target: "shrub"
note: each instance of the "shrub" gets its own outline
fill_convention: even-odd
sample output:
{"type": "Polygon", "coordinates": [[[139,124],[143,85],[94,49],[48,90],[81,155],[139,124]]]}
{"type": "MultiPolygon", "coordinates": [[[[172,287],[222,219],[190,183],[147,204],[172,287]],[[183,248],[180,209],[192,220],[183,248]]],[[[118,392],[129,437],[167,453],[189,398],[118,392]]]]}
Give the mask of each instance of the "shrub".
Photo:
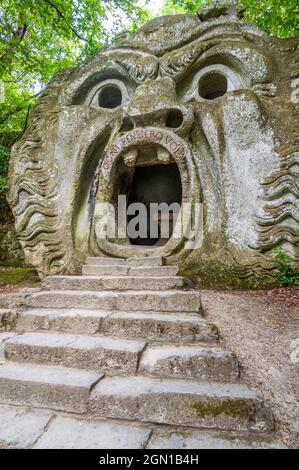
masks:
{"type": "MultiPolygon", "coordinates": [[[[277,246],[274,251],[275,252],[274,263],[280,273],[279,278],[281,285],[285,287],[290,286],[299,286],[299,270],[293,267],[295,260],[285,252],[285,251],[281,246],[277,246]]],[[[299,230],[296,234],[296,236],[299,240],[299,230]]]]}

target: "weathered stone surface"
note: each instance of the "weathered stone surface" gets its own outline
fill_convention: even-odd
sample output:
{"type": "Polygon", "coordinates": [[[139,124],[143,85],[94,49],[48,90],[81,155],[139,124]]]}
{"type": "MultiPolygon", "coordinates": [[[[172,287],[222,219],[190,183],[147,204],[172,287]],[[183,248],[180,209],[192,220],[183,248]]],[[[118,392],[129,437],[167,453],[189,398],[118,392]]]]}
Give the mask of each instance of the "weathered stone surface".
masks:
{"type": "Polygon", "coordinates": [[[184,286],[183,285],[183,278],[179,277],[146,277],[124,276],[119,275],[117,276],[55,276],[47,277],[43,282],[43,288],[50,290],[56,290],[60,289],[71,290],[118,290],[122,291],[127,290],[166,290],[184,286]]]}
{"type": "Polygon", "coordinates": [[[97,333],[126,338],[142,338],[153,341],[166,341],[177,342],[184,341],[188,342],[199,341],[215,341],[218,337],[218,332],[217,327],[206,320],[198,316],[185,315],[179,314],[175,315],[171,313],[141,312],[122,312],[91,310],[67,309],[38,309],[34,310],[30,310],[19,315],[16,330],[20,332],[40,330],[47,330],[75,333],[93,334],[97,333]]]}
{"type": "Polygon", "coordinates": [[[144,448],[150,435],[151,429],[143,426],[135,426],[127,424],[96,422],[57,417],[51,423],[48,429],[33,447],[36,449],[140,449],[144,448]]]}
{"type": "Polygon", "coordinates": [[[201,5],[197,12],[199,18],[203,21],[207,21],[216,19],[223,16],[235,18],[235,19],[242,18],[244,13],[245,9],[237,3],[237,0],[214,0],[213,2],[206,4],[201,5]]]}
{"type": "Polygon", "coordinates": [[[1,405],[0,408],[0,448],[7,448],[18,449],[31,448],[44,431],[51,418],[51,415],[45,413],[41,414],[30,412],[25,409],[12,407],[11,406],[1,405]]]}
{"type": "Polygon", "coordinates": [[[243,437],[225,434],[185,430],[181,432],[171,431],[156,431],[151,438],[147,448],[152,449],[195,449],[199,450],[204,449],[286,449],[282,442],[272,436],[267,436],[267,435],[243,437]]]}
{"type": "Polygon", "coordinates": [[[13,363],[0,364],[0,395],[2,403],[10,404],[29,405],[40,407],[79,413],[86,413],[86,406],[91,388],[101,379],[102,374],[52,366],[24,365],[13,363]]]}
{"type": "Polygon", "coordinates": [[[81,291],[46,291],[35,294],[26,299],[26,305],[30,307],[47,308],[51,307],[58,308],[73,308],[74,304],[79,308],[100,308],[104,310],[147,311],[158,311],[187,313],[190,312],[199,313],[201,309],[200,293],[195,291],[184,291],[177,290],[173,291],[147,291],[105,292],[81,291]]]}
{"type": "Polygon", "coordinates": [[[239,371],[237,359],[233,354],[218,348],[193,346],[178,346],[164,345],[162,346],[153,346],[146,349],[142,356],[139,367],[140,373],[163,377],[192,378],[199,378],[205,380],[228,381],[237,379],[239,375],[239,371]]]}
{"type": "Polygon", "coordinates": [[[158,257],[152,256],[150,257],[140,257],[128,258],[127,261],[127,265],[131,267],[150,266],[162,266],[163,262],[162,257],[158,257]]]}
{"type": "Polygon", "coordinates": [[[100,265],[96,264],[98,265],[84,265],[82,268],[82,274],[85,275],[89,276],[100,275],[98,276],[104,275],[113,276],[126,275],[128,272],[128,268],[127,266],[119,265],[100,265]]]}
{"type": "Polygon", "coordinates": [[[159,429],[152,427],[133,424],[110,422],[92,419],[75,418],[70,416],[56,416],[48,412],[36,410],[30,411],[22,407],[0,405],[0,448],[24,449],[28,448],[41,449],[138,449],[146,448],[151,449],[267,449],[283,449],[287,448],[276,438],[266,434],[242,436],[235,433],[208,431],[199,431],[182,428],[159,429]]]}
{"type": "Polygon", "coordinates": [[[17,334],[13,332],[3,332],[5,333],[0,333],[0,361],[4,361],[5,360],[4,349],[4,345],[5,341],[15,336],[17,334]]]}
{"type": "Polygon", "coordinates": [[[5,342],[5,357],[9,360],[14,360],[18,362],[24,362],[28,361],[37,363],[59,365],[81,369],[86,369],[96,371],[105,371],[116,374],[131,373],[136,373],[139,356],[145,345],[143,341],[124,340],[100,336],[93,337],[82,335],[61,334],[47,333],[27,333],[13,338],[5,342]]]}
{"type": "Polygon", "coordinates": [[[87,265],[99,265],[110,266],[115,265],[120,266],[124,265],[125,266],[127,265],[127,261],[128,260],[119,258],[103,257],[87,257],[86,262],[87,265]]]}
{"type": "Polygon", "coordinates": [[[15,328],[17,317],[17,312],[13,310],[0,308],[0,332],[5,331],[5,332],[10,331],[15,328]]]}
{"type": "Polygon", "coordinates": [[[111,276],[123,276],[127,275],[131,276],[150,277],[157,276],[159,277],[176,276],[178,272],[179,268],[176,266],[149,266],[129,267],[121,265],[106,265],[108,266],[97,264],[99,265],[84,265],[82,268],[82,274],[88,276],[104,276],[102,275],[111,276]]]}
{"type": "MultiPolygon", "coordinates": [[[[278,245],[297,258],[298,203],[297,175],[293,170],[298,163],[298,106],[294,84],[298,78],[298,39],[280,40],[241,20],[242,10],[235,1],[218,0],[201,6],[197,15],[170,15],[150,21],[133,34],[124,34],[85,63],[74,69],[61,71],[53,78],[28,119],[27,129],[13,147],[11,160],[9,201],[16,219],[17,234],[23,247],[27,263],[35,265],[42,274],[78,273],[85,259],[102,257],[121,258],[120,268],[106,268],[100,263],[97,270],[91,266],[82,267],[84,274],[114,274],[116,269],[126,276],[126,258],[154,257],[162,257],[167,265],[178,264],[182,272],[198,285],[217,286],[257,287],[273,285],[279,281],[273,265],[273,248],[278,245]],[[203,239],[196,227],[197,242],[194,247],[190,226],[178,236],[160,237],[155,245],[136,245],[128,234],[110,233],[107,228],[116,209],[116,195],[130,195],[137,170],[154,167],[157,171],[154,186],[140,194],[147,204],[151,201],[150,194],[165,200],[170,190],[171,202],[175,201],[174,187],[161,184],[162,164],[166,172],[175,164],[180,178],[181,195],[178,199],[189,207],[201,202],[204,206],[203,239]],[[103,216],[103,204],[111,203],[111,212],[103,216]],[[112,101],[102,101],[102,93],[106,91],[112,101]],[[113,103],[116,94],[120,98],[113,103]]],[[[187,223],[191,221],[191,210],[187,210],[187,223]]]]}
{"type": "Polygon", "coordinates": [[[273,419],[271,413],[257,393],[250,390],[245,386],[237,384],[224,384],[204,382],[196,382],[189,380],[161,379],[138,376],[132,377],[122,378],[104,378],[92,391],[89,403],[89,410],[94,414],[101,417],[105,417],[154,422],[158,423],[222,429],[266,431],[273,429],[273,419]]]}
{"type": "Polygon", "coordinates": [[[71,309],[38,309],[22,312],[19,316],[16,326],[16,330],[21,332],[26,331],[42,330],[65,331],[65,332],[91,335],[96,333],[102,331],[101,325],[105,317],[111,315],[111,312],[107,311],[71,309]]]}
{"type": "Polygon", "coordinates": [[[132,313],[122,312],[116,312],[106,318],[102,324],[102,330],[105,334],[135,338],[138,337],[153,341],[170,341],[174,342],[187,341],[212,341],[218,339],[218,331],[216,326],[197,316],[177,315],[152,312],[136,312],[132,313]]]}
{"type": "Polygon", "coordinates": [[[16,293],[4,294],[0,294],[0,307],[2,310],[5,309],[15,309],[22,308],[24,305],[26,297],[28,297],[28,293],[18,292],[14,292],[16,293]]]}
{"type": "Polygon", "coordinates": [[[129,269],[128,273],[132,276],[144,276],[142,277],[149,276],[173,276],[177,275],[179,268],[176,266],[159,266],[161,267],[151,266],[147,267],[142,265],[138,267],[133,267],[129,269]]]}

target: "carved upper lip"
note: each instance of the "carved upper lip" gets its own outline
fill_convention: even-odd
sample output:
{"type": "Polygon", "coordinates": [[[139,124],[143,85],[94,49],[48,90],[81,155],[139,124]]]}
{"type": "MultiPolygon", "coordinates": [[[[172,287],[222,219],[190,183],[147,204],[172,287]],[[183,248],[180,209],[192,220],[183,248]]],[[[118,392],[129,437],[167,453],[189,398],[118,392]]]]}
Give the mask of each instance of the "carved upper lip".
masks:
{"type": "Polygon", "coordinates": [[[168,164],[173,161],[172,157],[169,151],[160,145],[154,143],[152,144],[138,145],[130,148],[123,152],[123,160],[126,165],[130,167],[135,166],[149,166],[157,164],[168,164]]]}
{"type": "Polygon", "coordinates": [[[186,146],[189,145],[174,132],[166,128],[146,127],[148,128],[137,128],[127,132],[119,137],[105,152],[101,165],[101,172],[104,178],[108,181],[111,168],[115,160],[122,156],[127,166],[135,166],[138,157],[142,156],[142,152],[144,152],[144,157],[147,161],[148,152],[152,147],[155,153],[155,157],[152,163],[144,161],[144,164],[150,165],[160,163],[167,164],[178,159],[184,159],[186,154],[186,146]]]}

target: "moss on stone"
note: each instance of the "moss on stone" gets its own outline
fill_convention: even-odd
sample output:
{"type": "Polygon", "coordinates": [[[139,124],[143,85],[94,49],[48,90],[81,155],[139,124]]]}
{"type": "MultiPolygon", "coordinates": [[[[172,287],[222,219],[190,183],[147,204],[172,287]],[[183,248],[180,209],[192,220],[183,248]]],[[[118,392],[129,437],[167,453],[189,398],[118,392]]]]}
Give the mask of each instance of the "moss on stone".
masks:
{"type": "Polygon", "coordinates": [[[27,283],[33,284],[39,281],[39,278],[37,273],[35,269],[31,268],[18,268],[14,269],[11,269],[3,271],[0,271],[0,283],[5,284],[19,284],[25,282],[29,282],[27,283]]]}
{"type": "Polygon", "coordinates": [[[209,326],[213,332],[219,333],[219,331],[217,325],[216,325],[213,323],[209,323],[209,326]]]}
{"type": "Polygon", "coordinates": [[[14,329],[17,317],[16,313],[9,310],[6,311],[0,315],[0,331],[10,331],[14,329]]]}
{"type": "Polygon", "coordinates": [[[229,400],[229,399],[223,402],[199,402],[192,405],[197,414],[200,418],[213,417],[215,418],[221,415],[225,415],[234,418],[239,418],[250,421],[254,421],[254,406],[251,406],[245,401],[241,399],[237,400],[229,400]]]}
{"type": "Polygon", "coordinates": [[[196,288],[241,289],[264,289],[273,288],[279,286],[279,276],[272,259],[266,256],[258,255],[252,251],[240,252],[230,245],[224,245],[220,248],[215,246],[214,252],[209,252],[207,247],[204,256],[199,250],[194,250],[190,255],[185,257],[180,260],[180,268],[179,275],[186,279],[186,283],[196,288]]]}

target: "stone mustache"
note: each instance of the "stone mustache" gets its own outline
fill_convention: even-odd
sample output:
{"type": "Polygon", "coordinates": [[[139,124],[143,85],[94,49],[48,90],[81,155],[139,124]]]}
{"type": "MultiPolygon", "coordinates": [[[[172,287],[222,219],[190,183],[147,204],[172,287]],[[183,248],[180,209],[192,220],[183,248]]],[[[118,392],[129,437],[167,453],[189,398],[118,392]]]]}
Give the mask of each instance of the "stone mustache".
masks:
{"type": "Polygon", "coordinates": [[[219,1],[200,8],[197,15],[177,15],[158,18],[144,25],[136,34],[121,34],[111,46],[101,51],[79,67],[63,71],[54,76],[30,115],[26,131],[14,146],[12,153],[9,200],[16,220],[16,229],[28,263],[36,266],[41,274],[78,272],[87,255],[129,257],[136,255],[162,255],[168,264],[180,263],[182,273],[199,285],[249,287],[274,285],[276,280],[272,258],[274,246],[281,245],[295,257],[299,216],[298,201],[298,167],[299,163],[298,100],[294,88],[298,85],[299,65],[298,40],[281,40],[270,37],[264,32],[242,21],[242,11],[232,2],[219,1]],[[128,239],[104,238],[97,235],[101,218],[100,208],[102,203],[116,204],[119,195],[124,195],[136,202],[176,202],[203,206],[203,235],[201,245],[191,250],[186,247],[186,240],[173,237],[151,246],[137,246],[128,239]]]}

